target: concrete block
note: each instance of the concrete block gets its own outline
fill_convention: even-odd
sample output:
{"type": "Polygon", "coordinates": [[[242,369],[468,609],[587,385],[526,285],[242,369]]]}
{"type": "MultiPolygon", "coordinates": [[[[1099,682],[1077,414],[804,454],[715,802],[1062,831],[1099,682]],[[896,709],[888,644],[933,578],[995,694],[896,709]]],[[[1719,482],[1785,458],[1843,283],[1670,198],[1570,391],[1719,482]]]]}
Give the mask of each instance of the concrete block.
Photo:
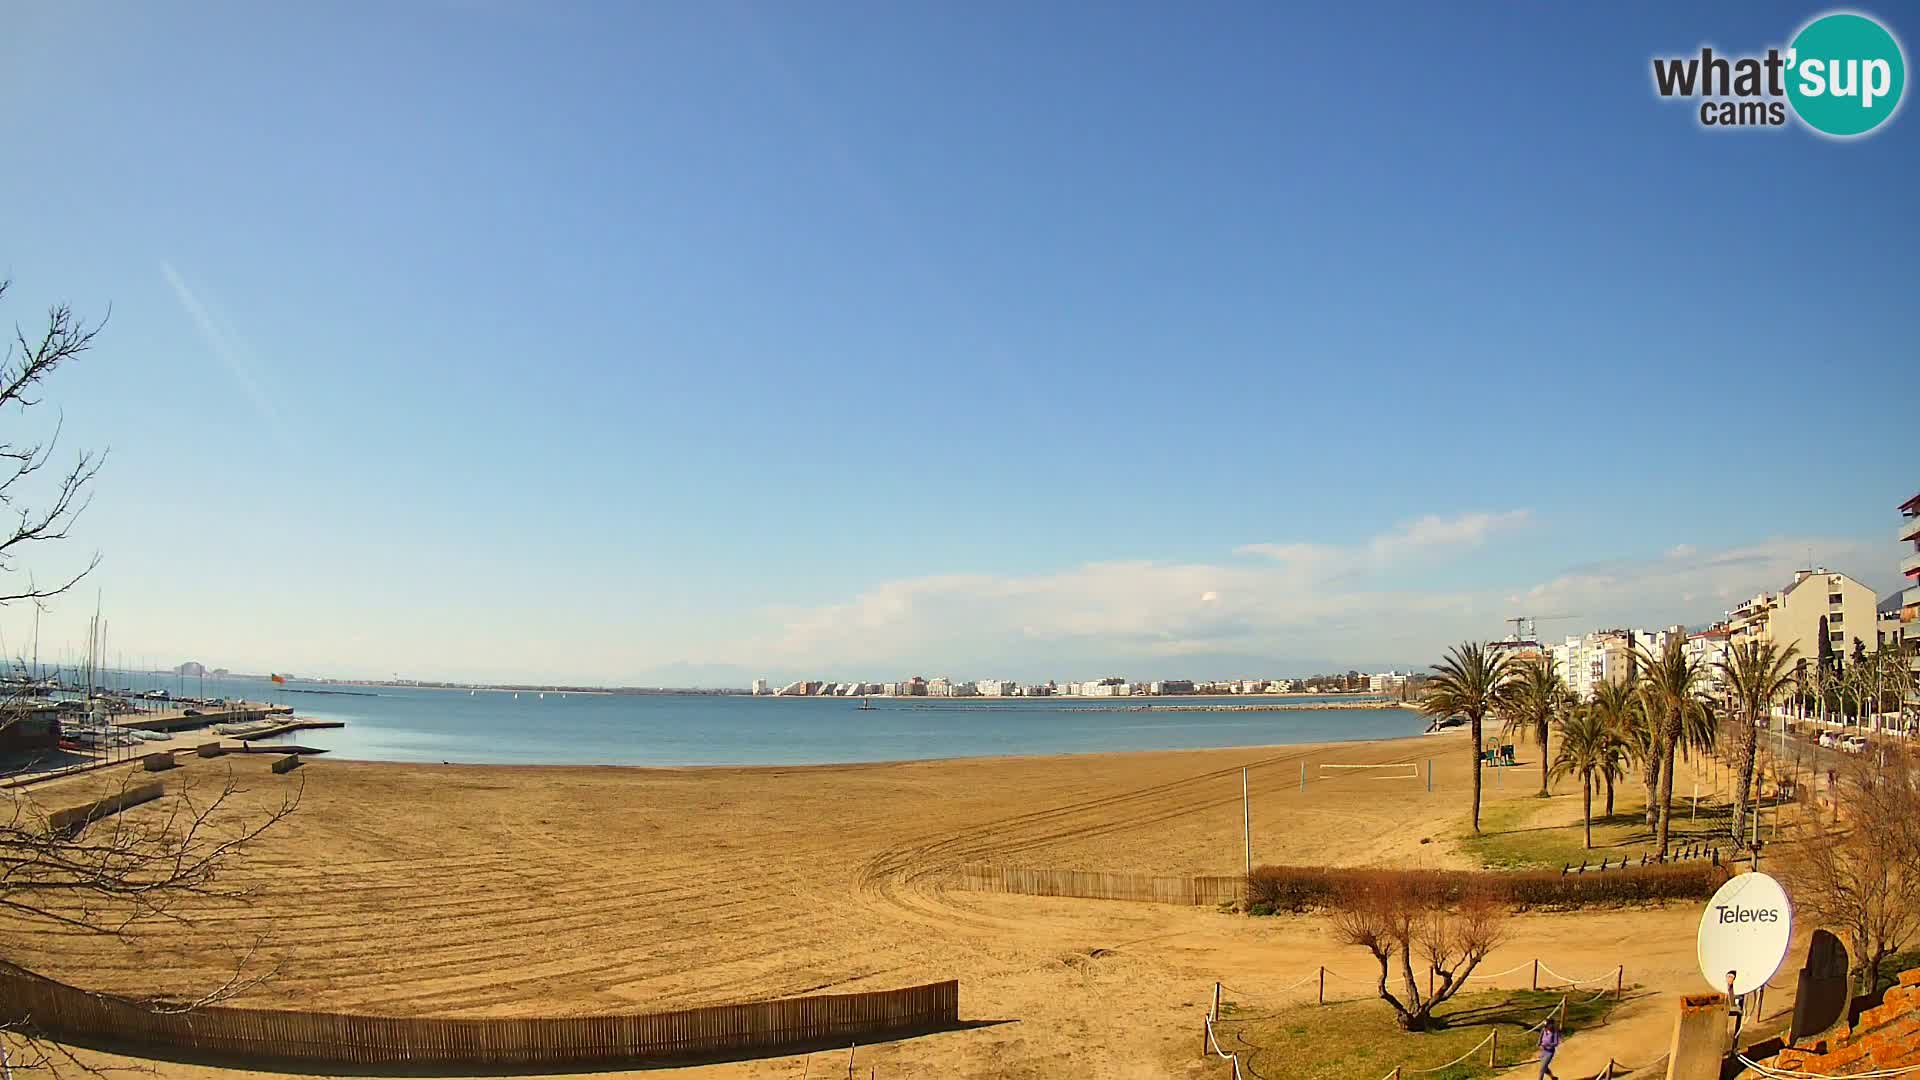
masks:
{"type": "Polygon", "coordinates": [[[1728,1004],[1724,994],[1684,995],[1680,1001],[1668,1061],[1667,1080],[1718,1080],[1729,1043],[1728,1004]]]}

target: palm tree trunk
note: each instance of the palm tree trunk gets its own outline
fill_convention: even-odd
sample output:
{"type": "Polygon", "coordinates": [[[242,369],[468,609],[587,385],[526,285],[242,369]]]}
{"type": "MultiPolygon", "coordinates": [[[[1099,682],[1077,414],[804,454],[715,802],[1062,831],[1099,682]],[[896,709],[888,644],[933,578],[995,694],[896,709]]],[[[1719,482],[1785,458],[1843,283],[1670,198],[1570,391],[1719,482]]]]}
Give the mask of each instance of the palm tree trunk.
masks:
{"type": "Polygon", "coordinates": [[[1592,850],[1592,835],[1591,831],[1592,819],[1591,809],[1592,805],[1592,775],[1590,771],[1583,776],[1583,801],[1585,828],[1585,849],[1592,850]]]}
{"type": "Polygon", "coordinates": [[[1615,805],[1614,777],[1610,770],[1604,775],[1605,785],[1605,811],[1604,816],[1610,819],[1614,813],[1615,805]]]}
{"type": "Polygon", "coordinates": [[[1661,750],[1656,742],[1650,753],[1649,759],[1642,764],[1643,782],[1646,791],[1645,824],[1650,829],[1656,827],[1658,810],[1658,783],[1662,757],[1661,750]]]}
{"type": "Polygon", "coordinates": [[[1536,729],[1537,740],[1541,751],[1541,782],[1540,797],[1544,798],[1549,797],[1548,742],[1549,738],[1549,728],[1546,720],[1541,720],[1536,729]]]}
{"type": "Polygon", "coordinates": [[[1661,783],[1661,801],[1657,838],[1657,853],[1663,857],[1668,853],[1672,814],[1672,795],[1674,785],[1679,734],[1677,730],[1670,730],[1665,752],[1661,783]]]}
{"type": "Polygon", "coordinates": [[[1732,823],[1732,835],[1737,849],[1746,847],[1744,822],[1749,809],[1748,803],[1752,792],[1757,756],[1757,729],[1749,717],[1744,726],[1739,745],[1739,761],[1734,800],[1732,823]]]}
{"type": "Polygon", "coordinates": [[[1480,817],[1482,793],[1481,752],[1483,737],[1483,726],[1481,717],[1476,716],[1471,718],[1471,727],[1473,763],[1472,818],[1473,834],[1480,835],[1480,817]]]}

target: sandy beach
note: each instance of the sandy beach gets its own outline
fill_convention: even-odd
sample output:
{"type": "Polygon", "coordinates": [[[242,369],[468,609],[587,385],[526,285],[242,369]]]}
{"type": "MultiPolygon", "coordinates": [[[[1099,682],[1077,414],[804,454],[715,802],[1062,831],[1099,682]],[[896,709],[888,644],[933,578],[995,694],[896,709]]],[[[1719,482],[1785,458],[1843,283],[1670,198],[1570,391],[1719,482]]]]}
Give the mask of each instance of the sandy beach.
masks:
{"type": "MultiPolygon", "coordinates": [[[[865,1048],[861,1061],[885,1074],[984,1077],[1216,1075],[1194,1057],[1197,1018],[1216,978],[1264,1005],[1299,998],[1288,986],[1320,964],[1355,978],[1367,975],[1365,954],[1333,945],[1315,918],[1251,919],[1201,908],[968,893],[955,888],[955,868],[967,863],[1169,874],[1237,874],[1242,867],[1241,767],[1250,767],[1254,862],[1472,866],[1460,846],[1469,773],[1466,737],[1458,733],[1389,742],[788,768],[697,768],[427,766],[312,759],[289,777],[270,776],[266,756],[193,759],[167,781],[214,787],[230,767],[246,789],[240,812],[264,812],[295,779],[304,786],[300,809],[232,868],[225,882],[251,891],[246,901],[198,904],[189,923],[146,924],[124,942],[2,922],[14,962],[92,989],[190,997],[222,982],[257,940],[256,965],[278,965],[277,974],[235,1003],[400,1015],[525,1016],[633,1011],[961,979],[963,1017],[986,1026],[865,1048]],[[1320,770],[1321,765],[1409,762],[1434,761],[1434,793],[1406,771],[1320,770]]],[[[1666,1013],[1656,1003],[1693,986],[1693,906],[1520,918],[1493,971],[1539,957],[1578,978],[1627,963],[1629,980],[1650,990],[1606,1038],[1661,1042],[1666,1013]]],[[[777,1058],[688,1069],[697,1076],[799,1076],[800,1059],[777,1058]]],[[[107,779],[85,775],[35,789],[43,805],[77,802],[107,779]]],[[[1511,779],[1487,800],[1516,800],[1534,789],[1511,779]]],[[[1578,792],[1556,798],[1553,811],[1577,818],[1578,792]]],[[[246,1073],[163,1065],[163,1075],[246,1073]]]]}

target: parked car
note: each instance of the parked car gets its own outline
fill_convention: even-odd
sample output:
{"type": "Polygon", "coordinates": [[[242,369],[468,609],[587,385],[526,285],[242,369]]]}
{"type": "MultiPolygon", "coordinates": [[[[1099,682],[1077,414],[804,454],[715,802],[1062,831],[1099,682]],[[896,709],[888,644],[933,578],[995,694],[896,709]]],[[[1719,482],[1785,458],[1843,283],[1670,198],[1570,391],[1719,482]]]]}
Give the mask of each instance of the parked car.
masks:
{"type": "Polygon", "coordinates": [[[1867,741],[1862,735],[1845,735],[1840,741],[1840,748],[1850,753],[1864,753],[1867,749],[1867,741]]]}

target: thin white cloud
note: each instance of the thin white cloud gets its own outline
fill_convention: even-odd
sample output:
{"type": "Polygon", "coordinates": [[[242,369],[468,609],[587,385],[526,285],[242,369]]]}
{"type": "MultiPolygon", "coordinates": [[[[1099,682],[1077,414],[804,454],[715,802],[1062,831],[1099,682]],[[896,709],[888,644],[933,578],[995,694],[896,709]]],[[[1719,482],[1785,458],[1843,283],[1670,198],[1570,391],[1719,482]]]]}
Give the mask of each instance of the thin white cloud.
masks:
{"type": "Polygon", "coordinates": [[[1632,622],[1691,625],[1713,620],[1738,602],[1764,591],[1778,591],[1789,583],[1794,571],[1807,565],[1807,551],[1814,550],[1818,564],[1851,575],[1881,593],[1892,586],[1892,565],[1882,544],[1846,539],[1777,538],[1715,551],[1703,551],[1689,544],[1677,545],[1656,558],[1616,561],[1576,568],[1507,597],[1509,604],[1529,610],[1563,612],[1579,617],[1572,625],[1605,626],[1632,622]]]}
{"type": "Polygon", "coordinates": [[[1304,542],[1246,544],[1235,549],[1235,554],[1261,556],[1301,571],[1324,574],[1360,570],[1383,570],[1413,559],[1445,557],[1484,545],[1493,535],[1518,529],[1532,522],[1531,510],[1515,509],[1495,513],[1473,512],[1449,517],[1431,514],[1400,524],[1353,548],[1304,542]]]}
{"type": "Polygon", "coordinates": [[[292,438],[271,397],[263,390],[254,374],[251,351],[227,321],[216,314],[187,283],[170,262],[164,260],[159,264],[162,274],[209,347],[228,369],[273,436],[288,448],[292,448],[292,438]]]}
{"type": "MultiPolygon", "coordinates": [[[[1716,551],[1683,544],[1648,558],[1576,567],[1532,586],[1463,590],[1407,588],[1393,570],[1409,558],[1457,559],[1531,520],[1524,511],[1411,521],[1360,545],[1278,544],[1236,549],[1265,559],[1186,563],[1143,561],[1091,563],[1055,572],[1020,575],[939,575],[880,583],[843,603],[763,612],[770,631],[755,641],[716,644],[713,657],[802,674],[881,678],[911,673],[999,673],[1025,679],[1110,673],[1144,677],[1287,673],[1290,661],[1324,661],[1348,665],[1420,663],[1456,641],[1497,637],[1510,614],[1569,615],[1549,631],[1572,633],[1603,626],[1701,624],[1752,593],[1781,587],[1805,558],[1807,539],[1780,539],[1716,551]]],[[[1885,560],[1883,548],[1863,541],[1817,540],[1811,543],[1827,564],[1881,588],[1872,570],[1885,560]]]]}

